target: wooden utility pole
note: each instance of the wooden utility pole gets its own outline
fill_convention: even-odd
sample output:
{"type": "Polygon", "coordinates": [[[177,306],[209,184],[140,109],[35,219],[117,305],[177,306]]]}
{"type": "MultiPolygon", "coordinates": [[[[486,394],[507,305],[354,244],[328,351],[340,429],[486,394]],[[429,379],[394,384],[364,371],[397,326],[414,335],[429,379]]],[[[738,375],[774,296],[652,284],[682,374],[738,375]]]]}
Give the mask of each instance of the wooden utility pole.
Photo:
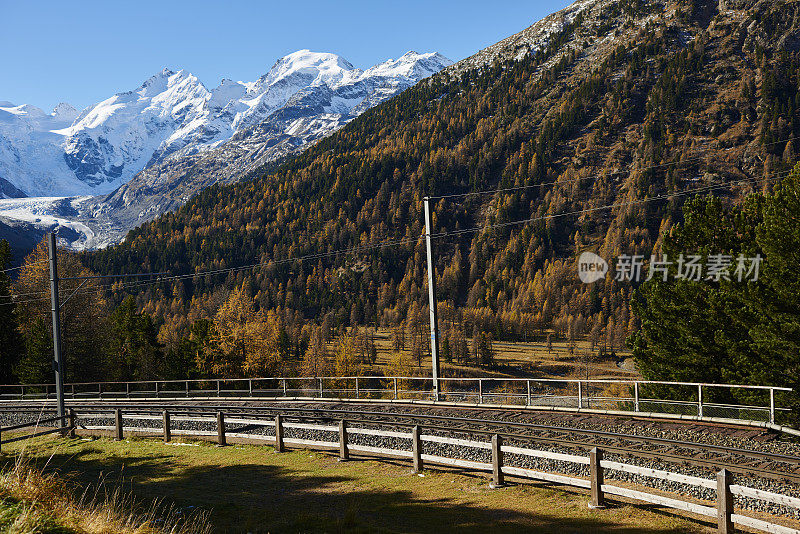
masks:
{"type": "Polygon", "coordinates": [[[439,376],[440,372],[439,359],[438,324],[437,304],[436,295],[436,279],[432,247],[432,216],[430,206],[430,197],[424,197],[424,202],[426,237],[426,246],[427,256],[430,322],[431,344],[432,375],[434,398],[435,401],[439,401],[439,376]]]}

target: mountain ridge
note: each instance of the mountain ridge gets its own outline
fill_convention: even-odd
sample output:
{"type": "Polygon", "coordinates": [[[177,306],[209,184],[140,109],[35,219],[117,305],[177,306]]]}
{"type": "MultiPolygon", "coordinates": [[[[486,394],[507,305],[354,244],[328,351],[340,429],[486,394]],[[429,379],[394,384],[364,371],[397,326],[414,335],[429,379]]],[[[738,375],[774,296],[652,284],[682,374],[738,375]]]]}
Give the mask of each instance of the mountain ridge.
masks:
{"type": "MultiPolygon", "coordinates": [[[[429,75],[451,62],[437,53],[416,54],[410,51],[396,60],[391,59],[365,70],[355,68],[343,58],[334,54],[301,50],[279,59],[268,72],[253,82],[235,82],[225,78],[218,87],[210,90],[195,76],[187,71],[165,68],[132,90],[120,92],[79,112],[66,103],[59,104],[50,115],[32,105],[0,106],[7,122],[16,117],[15,128],[31,131],[55,139],[54,144],[63,146],[65,164],[85,187],[80,188],[72,181],[61,188],[48,186],[58,181],[52,179],[41,187],[34,178],[26,176],[24,167],[17,166],[14,173],[9,171],[11,159],[18,162],[23,158],[14,157],[24,144],[20,136],[13,138],[9,128],[0,128],[5,147],[0,152],[0,177],[31,196],[71,196],[83,194],[107,194],[127,181],[140,171],[183,149],[196,150],[211,148],[229,139],[240,129],[257,124],[284,105],[301,90],[326,86],[334,90],[361,83],[368,90],[377,90],[394,78],[397,86],[419,80],[421,75],[429,75]]],[[[66,174],[55,160],[27,173],[34,176],[45,172],[66,174]]],[[[339,99],[326,107],[325,112],[349,113],[354,106],[339,99]]],[[[370,95],[360,94],[359,102],[370,95]]]]}
{"type": "MultiPolygon", "coordinates": [[[[78,113],[67,105],[59,105],[50,116],[33,106],[0,107],[0,183],[4,197],[96,195],[74,203],[78,212],[72,220],[94,230],[71,243],[76,248],[103,246],[121,239],[130,228],[177,206],[211,183],[233,181],[253,159],[260,165],[295,152],[335,130],[365,110],[389,98],[453,62],[440,54],[408,52],[362,71],[337,55],[300,50],[278,60],[268,72],[252,82],[237,82],[226,79],[210,91],[194,75],[183,70],[175,71],[165,68],[131,91],[121,92],[78,113]],[[175,173],[190,166],[196,161],[211,161],[221,172],[219,177],[192,178],[196,172],[175,173]],[[19,154],[27,150],[38,157],[23,157],[19,154]]],[[[25,203],[0,200],[0,215],[10,224],[25,203]]],[[[19,220],[26,224],[44,224],[33,214],[19,220]]]]}
{"type": "Polygon", "coordinates": [[[263,309],[337,325],[424,324],[425,250],[421,241],[423,196],[464,194],[463,200],[441,200],[434,207],[434,225],[443,236],[436,244],[436,272],[444,320],[494,333],[496,339],[514,339],[551,329],[561,336],[588,335],[617,348],[636,326],[630,303],[635,286],[610,277],[592,286],[579,283],[575,263],[578,253],[589,249],[610,260],[622,254],[648,256],[658,253],[662,236],[681,219],[681,204],[696,191],[714,192],[731,204],[773,185],[795,161],[800,127],[795,111],[800,100],[800,54],[796,47],[800,6],[790,1],[737,3],[734,7],[698,0],[592,0],[548,37],[546,43],[517,60],[513,38],[496,51],[500,60],[460,71],[445,71],[367,112],[279,167],[256,171],[252,180],[207,189],[180,208],[132,231],[121,245],[84,256],[88,265],[105,272],[164,270],[186,279],[179,283],[143,288],[137,297],[144,310],[164,319],[172,333],[187,328],[189,318],[209,317],[228,290],[242,286],[263,309]],[[389,241],[399,245],[355,253],[352,249],[389,241]],[[227,271],[255,263],[259,269],[227,271]]]}

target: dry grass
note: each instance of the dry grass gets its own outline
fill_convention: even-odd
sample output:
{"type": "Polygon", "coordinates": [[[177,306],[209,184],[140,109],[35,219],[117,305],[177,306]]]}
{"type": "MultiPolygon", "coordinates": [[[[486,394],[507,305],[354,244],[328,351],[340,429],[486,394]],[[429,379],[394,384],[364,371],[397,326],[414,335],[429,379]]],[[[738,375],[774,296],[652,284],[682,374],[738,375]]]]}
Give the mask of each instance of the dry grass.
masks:
{"type": "MultiPolygon", "coordinates": [[[[623,367],[617,366],[617,361],[609,357],[600,358],[596,347],[593,351],[589,342],[585,340],[577,341],[571,352],[568,341],[554,340],[549,348],[545,340],[536,341],[503,342],[497,341],[493,345],[496,355],[497,368],[490,371],[470,365],[445,364],[445,376],[471,377],[476,376],[547,378],[637,379],[642,377],[633,368],[630,351],[624,350],[616,350],[618,358],[625,361],[623,367]]],[[[368,373],[385,373],[395,354],[390,329],[379,328],[373,333],[377,352],[376,365],[364,371],[368,373]]],[[[402,351],[407,361],[413,363],[413,370],[418,370],[417,363],[411,356],[410,341],[407,340],[406,349],[402,351]]],[[[426,354],[419,369],[422,374],[426,374],[430,367],[430,360],[426,354]]],[[[333,352],[334,344],[329,343],[328,352],[333,352]]],[[[468,344],[472,343],[471,338],[467,338],[468,344]]]]}
{"type": "Polygon", "coordinates": [[[315,533],[425,533],[429,532],[504,533],[698,534],[714,531],[709,525],[673,515],[656,506],[618,503],[606,510],[589,510],[587,492],[537,483],[516,484],[501,490],[490,490],[486,476],[452,469],[429,469],[421,477],[413,474],[408,461],[356,459],[339,463],[333,455],[299,449],[276,455],[272,447],[235,444],[224,448],[197,441],[167,444],[157,440],[133,439],[118,442],[106,439],[67,441],[42,437],[31,442],[29,455],[38,466],[52,459],[47,470],[56,470],[76,480],[94,481],[101,475],[124,478],[126,487],[145,503],[154,500],[173,503],[181,509],[205,509],[214,532],[315,533]],[[54,445],[60,452],[52,456],[54,445]]]}
{"type": "Polygon", "coordinates": [[[0,474],[0,531],[11,533],[67,533],[182,534],[210,532],[207,519],[202,515],[186,520],[178,516],[173,509],[154,503],[144,511],[136,511],[138,507],[132,496],[123,492],[121,487],[110,488],[102,478],[96,484],[84,486],[83,491],[77,492],[74,484],[52,472],[48,473],[32,466],[29,458],[23,451],[0,474]]]}

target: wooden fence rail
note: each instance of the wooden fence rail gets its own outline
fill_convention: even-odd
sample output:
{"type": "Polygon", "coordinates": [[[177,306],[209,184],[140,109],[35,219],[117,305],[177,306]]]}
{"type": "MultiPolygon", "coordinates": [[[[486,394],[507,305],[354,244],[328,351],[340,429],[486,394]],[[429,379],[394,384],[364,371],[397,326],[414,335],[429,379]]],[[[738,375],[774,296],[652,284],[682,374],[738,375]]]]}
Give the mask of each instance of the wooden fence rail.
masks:
{"type": "MultiPolygon", "coordinates": [[[[767,502],[800,511],[800,498],[731,483],[731,473],[724,469],[719,471],[715,480],[603,459],[603,449],[592,449],[588,457],[507,445],[502,434],[494,434],[489,442],[423,433],[424,429],[417,425],[410,427],[410,432],[356,427],[343,420],[336,425],[301,422],[286,422],[280,413],[273,421],[232,416],[228,417],[221,411],[207,416],[174,416],[166,409],[159,415],[125,415],[119,408],[108,414],[90,413],[91,418],[113,418],[114,425],[87,425],[78,427],[88,430],[111,430],[116,439],[123,439],[125,432],[160,435],[166,443],[175,435],[214,437],[219,446],[226,446],[228,438],[258,440],[273,444],[277,452],[283,452],[287,445],[338,451],[339,459],[345,461],[354,453],[412,459],[415,473],[422,471],[426,463],[491,473],[491,487],[504,487],[506,476],[537,480],[590,490],[590,507],[603,509],[608,495],[645,502],[715,519],[720,533],[733,533],[736,525],[761,531],[780,534],[800,534],[800,530],[736,513],[732,505],[735,496],[767,502]],[[606,483],[605,476],[609,470],[714,490],[718,501],[712,506],[606,483]],[[588,479],[505,465],[504,454],[510,454],[588,466],[590,475],[588,479]],[[423,443],[431,443],[473,448],[491,452],[491,463],[425,453],[423,443]],[[352,443],[352,435],[376,436],[409,441],[408,449],[372,446],[352,443]],[[284,436],[285,429],[305,430],[334,433],[339,437],[335,442],[284,436]],[[272,427],[272,435],[230,432],[229,425],[272,427]],[[217,425],[215,431],[174,428],[174,422],[203,422],[217,425]],[[162,421],[161,427],[125,426],[125,419],[162,421]]],[[[32,425],[16,425],[0,429],[1,432],[32,425]]],[[[74,430],[76,414],[70,411],[70,422],[74,430]]],[[[43,421],[52,422],[59,419],[54,418],[43,421]]]]}

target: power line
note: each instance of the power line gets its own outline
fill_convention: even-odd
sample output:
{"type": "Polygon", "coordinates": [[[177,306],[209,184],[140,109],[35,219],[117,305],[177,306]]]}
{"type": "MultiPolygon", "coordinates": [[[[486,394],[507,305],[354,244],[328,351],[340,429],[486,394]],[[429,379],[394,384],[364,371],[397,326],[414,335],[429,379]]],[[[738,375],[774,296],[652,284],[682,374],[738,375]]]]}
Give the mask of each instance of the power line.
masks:
{"type": "MultiPolygon", "coordinates": [[[[621,171],[610,172],[599,175],[596,174],[570,180],[558,180],[542,183],[479,191],[432,196],[427,197],[431,200],[466,197],[511,192],[530,189],[546,186],[575,183],[585,180],[595,179],[601,176],[613,176],[621,174],[629,174],[632,170],[619,170],[621,171]]],[[[678,162],[671,162],[653,165],[641,168],[636,170],[641,172],[659,168],[681,165],[689,162],[702,160],[706,156],[695,156],[697,157],[687,158],[678,162]]],[[[800,139],[800,136],[786,139],[769,143],[764,143],[763,146],[786,143],[790,141],[800,139]]]]}
{"type": "Polygon", "coordinates": [[[692,194],[697,194],[726,188],[733,184],[765,181],[770,179],[770,177],[764,177],[762,178],[753,180],[749,179],[706,186],[700,188],[678,192],[659,195],[636,200],[600,206],[556,214],[547,215],[521,220],[485,225],[478,227],[434,234],[432,238],[440,238],[478,232],[489,229],[513,226],[568,216],[594,212],[614,208],[640,204],[661,200],[667,200],[676,197],[680,197],[692,194]]]}
{"type": "Polygon", "coordinates": [[[0,270],[0,273],[10,272],[11,271],[21,269],[26,266],[30,265],[34,265],[42,263],[46,263],[49,261],[47,260],[44,260],[40,261],[29,263],[24,264],[17,267],[14,267],[0,270]]]}
{"type": "MultiPolygon", "coordinates": [[[[391,246],[395,246],[417,242],[423,238],[424,233],[417,237],[388,240],[372,244],[358,246],[326,252],[316,253],[290,258],[276,259],[263,262],[234,267],[161,277],[156,280],[97,285],[82,291],[75,290],[72,294],[82,294],[91,293],[101,289],[121,290],[143,287],[160,283],[255,269],[263,267],[282,265],[288,263],[320,259],[338,255],[363,252],[391,246]]],[[[514,226],[545,220],[646,203],[729,188],[732,185],[754,182],[758,183],[789,175],[792,171],[785,171],[754,179],[745,179],[719,184],[712,184],[698,188],[653,196],[631,201],[622,202],[556,214],[547,215],[509,222],[492,224],[449,232],[441,232],[430,236],[437,239],[474,233],[490,229],[514,226]]],[[[5,302],[0,305],[22,304],[45,301],[47,297],[19,302],[5,302]]],[[[10,295],[11,298],[36,295],[47,295],[47,291],[10,295]]],[[[95,276],[91,278],[102,278],[125,275],[95,276]]],[[[165,273],[144,273],[148,274],[167,274],[165,273]]]]}
{"type": "MultiPolygon", "coordinates": [[[[78,292],[74,294],[82,294],[94,292],[100,289],[109,288],[113,290],[117,290],[148,286],[163,282],[168,282],[205,276],[210,276],[260,268],[307,260],[320,259],[337,255],[362,252],[390,246],[394,246],[416,242],[422,239],[423,235],[417,237],[389,240],[367,245],[361,245],[350,248],[321,253],[316,253],[297,257],[280,259],[241,266],[187,274],[162,277],[153,281],[143,281],[100,285],[78,292]]],[[[21,303],[41,302],[49,299],[43,298],[27,300],[21,303]]],[[[47,294],[47,292],[34,292],[26,295],[41,294],[47,294]]],[[[0,303],[0,306],[14,304],[14,302],[0,303]]],[[[19,294],[11,297],[22,296],[26,294],[19,294]]]]}
{"type": "MultiPolygon", "coordinates": [[[[143,276],[157,276],[169,274],[170,273],[145,273],[126,275],[99,275],[74,277],[60,278],[60,280],[81,280],[86,281],[95,279],[114,278],[145,277],[143,276]]],[[[50,295],[50,290],[41,290],[43,291],[38,291],[23,293],[17,293],[10,296],[17,297],[39,295],[50,295]]],[[[59,291],[60,296],[70,293],[74,288],[70,289],[64,289],[59,291]]],[[[1,297],[9,298],[9,296],[7,295],[1,297]]]]}

